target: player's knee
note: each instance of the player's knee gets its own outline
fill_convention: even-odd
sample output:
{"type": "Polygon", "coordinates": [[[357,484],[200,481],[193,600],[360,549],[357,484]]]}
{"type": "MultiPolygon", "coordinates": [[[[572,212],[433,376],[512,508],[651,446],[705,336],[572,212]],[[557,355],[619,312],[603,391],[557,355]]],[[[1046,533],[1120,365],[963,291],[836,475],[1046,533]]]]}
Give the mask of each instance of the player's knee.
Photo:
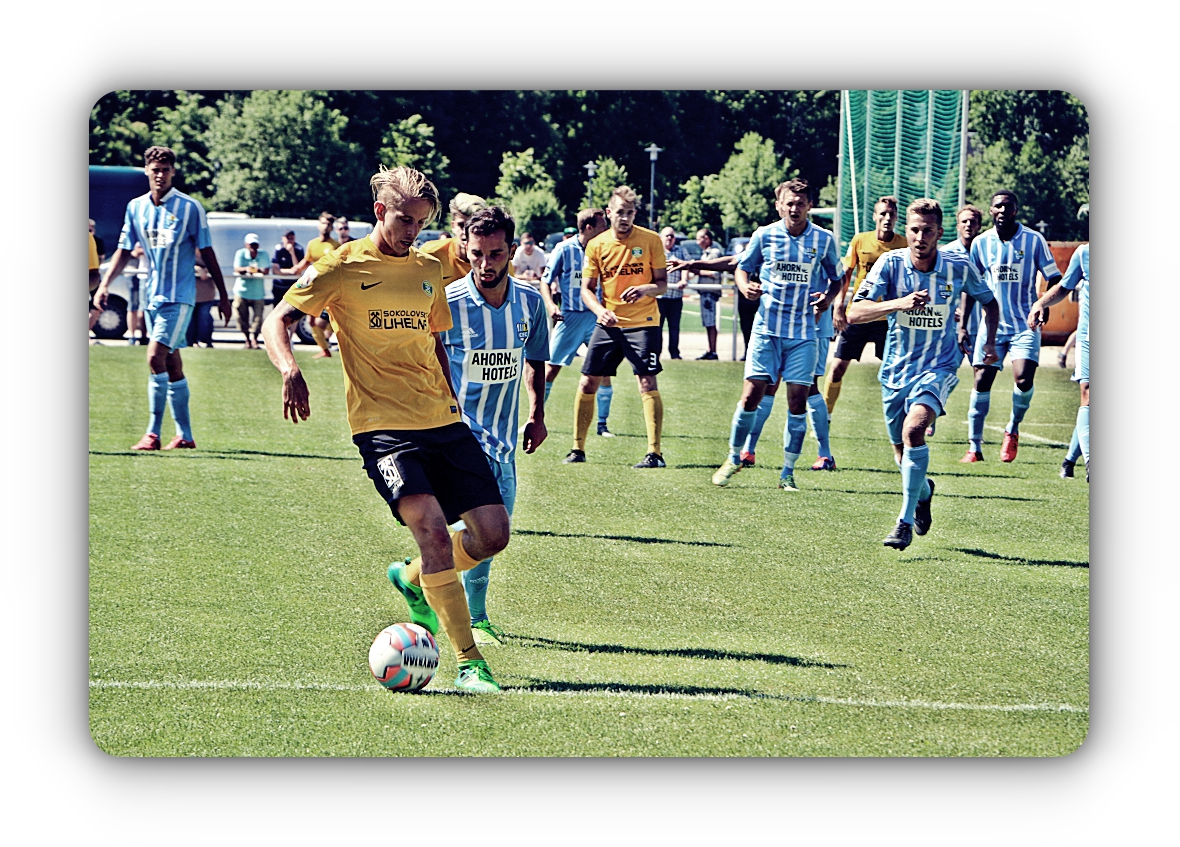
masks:
{"type": "Polygon", "coordinates": [[[483,559],[496,555],[507,547],[510,539],[510,523],[505,512],[501,514],[468,526],[468,531],[472,533],[477,549],[472,551],[473,557],[483,559]]]}

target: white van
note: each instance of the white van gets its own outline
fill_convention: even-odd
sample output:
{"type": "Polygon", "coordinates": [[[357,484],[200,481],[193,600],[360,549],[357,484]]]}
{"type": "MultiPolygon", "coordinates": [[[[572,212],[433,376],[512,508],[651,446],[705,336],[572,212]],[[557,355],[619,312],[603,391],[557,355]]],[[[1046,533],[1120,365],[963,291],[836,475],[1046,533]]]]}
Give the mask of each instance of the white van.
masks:
{"type": "MultiPolygon", "coordinates": [[[[304,247],[319,234],[318,220],[290,218],[254,218],[242,213],[222,212],[208,212],[207,219],[212,244],[231,299],[234,279],[233,261],[236,252],[244,246],[244,238],[249,233],[256,233],[260,239],[260,248],[273,258],[277,246],[286,232],[295,231],[297,243],[304,247]]],[[[94,325],[95,337],[111,339],[123,338],[127,330],[127,309],[129,297],[128,277],[135,277],[136,271],[133,265],[110,285],[107,308],[94,325]]],[[[373,224],[349,219],[350,233],[354,238],[362,238],[371,232],[373,224]]],[[[302,343],[315,344],[308,322],[305,318],[295,328],[297,336],[302,343]]],[[[269,275],[265,283],[265,296],[268,301],[271,297],[271,283],[269,275]]],[[[108,262],[101,269],[104,276],[108,262]]]]}

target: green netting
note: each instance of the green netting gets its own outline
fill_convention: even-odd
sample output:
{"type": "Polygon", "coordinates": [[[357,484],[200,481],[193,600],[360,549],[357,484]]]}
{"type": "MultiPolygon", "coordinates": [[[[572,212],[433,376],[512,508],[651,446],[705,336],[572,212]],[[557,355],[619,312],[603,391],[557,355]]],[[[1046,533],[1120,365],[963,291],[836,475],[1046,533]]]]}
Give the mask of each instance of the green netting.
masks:
{"type": "Polygon", "coordinates": [[[873,229],[872,212],[876,199],[887,194],[897,196],[901,210],[914,199],[927,196],[939,201],[944,211],[944,242],[955,238],[954,216],[960,201],[960,163],[964,140],[962,121],[967,92],[955,90],[881,91],[847,90],[842,92],[841,109],[839,196],[837,207],[838,233],[843,251],[855,233],[873,229]]]}

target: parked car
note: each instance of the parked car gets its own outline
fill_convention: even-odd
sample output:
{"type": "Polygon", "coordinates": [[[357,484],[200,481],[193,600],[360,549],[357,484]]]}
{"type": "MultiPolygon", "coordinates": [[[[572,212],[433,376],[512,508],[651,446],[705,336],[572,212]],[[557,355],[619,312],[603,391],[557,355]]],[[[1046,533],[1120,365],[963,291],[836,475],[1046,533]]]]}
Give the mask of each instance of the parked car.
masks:
{"type": "Polygon", "coordinates": [[[432,230],[421,230],[414,243],[414,247],[420,247],[427,242],[437,240],[450,235],[449,231],[430,229],[432,230]]]}
{"type": "Polygon", "coordinates": [[[546,235],[543,243],[542,248],[547,255],[559,244],[564,240],[564,233],[560,231],[556,232],[552,232],[546,235]]]}
{"type": "Polygon", "coordinates": [[[739,256],[745,251],[746,247],[750,240],[750,237],[738,237],[730,240],[726,250],[726,255],[733,256],[739,256]]]}

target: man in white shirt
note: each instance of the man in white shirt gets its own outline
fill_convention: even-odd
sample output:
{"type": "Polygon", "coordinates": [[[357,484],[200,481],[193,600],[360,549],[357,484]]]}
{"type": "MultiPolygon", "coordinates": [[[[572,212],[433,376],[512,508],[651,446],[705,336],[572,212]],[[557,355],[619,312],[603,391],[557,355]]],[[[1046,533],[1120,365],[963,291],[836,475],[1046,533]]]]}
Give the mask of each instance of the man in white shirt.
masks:
{"type": "Polygon", "coordinates": [[[543,272],[546,266],[546,256],[543,250],[537,246],[531,232],[521,232],[521,245],[516,251],[513,257],[514,274],[516,278],[528,281],[533,287],[539,290],[543,272]]]}

